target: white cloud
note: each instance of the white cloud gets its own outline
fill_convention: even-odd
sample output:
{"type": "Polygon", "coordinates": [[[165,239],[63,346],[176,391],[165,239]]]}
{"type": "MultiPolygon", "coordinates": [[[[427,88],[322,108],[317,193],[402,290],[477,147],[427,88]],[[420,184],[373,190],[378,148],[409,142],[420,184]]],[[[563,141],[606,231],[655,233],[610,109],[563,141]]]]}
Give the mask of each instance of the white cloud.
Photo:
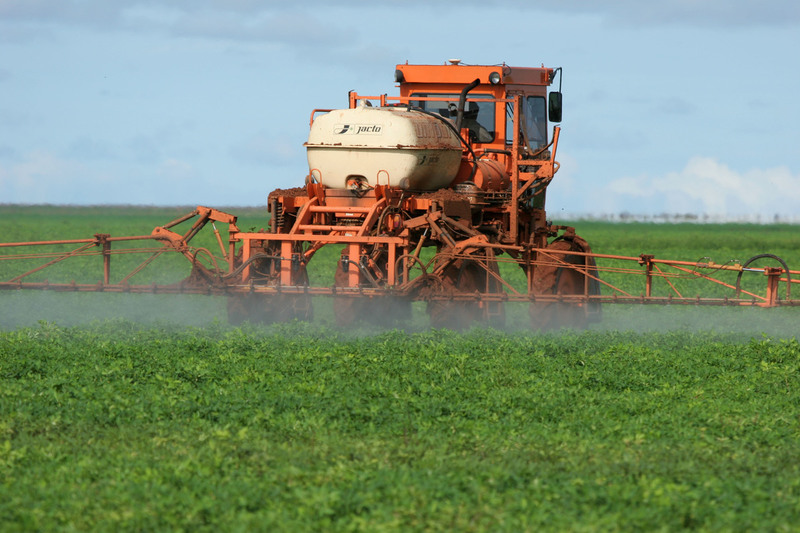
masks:
{"type": "Polygon", "coordinates": [[[726,217],[739,217],[751,215],[770,217],[775,215],[797,217],[800,213],[800,175],[795,175],[786,167],[755,169],[739,172],[712,158],[706,157],[693,157],[681,171],[668,173],[662,176],[623,177],[610,182],[605,191],[614,199],[616,205],[634,213],[687,213],[726,217]]]}
{"type": "Polygon", "coordinates": [[[291,3],[254,1],[196,1],[122,0],[58,0],[0,0],[0,42],[21,42],[44,36],[51,37],[54,30],[61,28],[89,28],[102,31],[129,30],[146,33],[163,32],[175,36],[230,41],[255,41],[269,43],[287,43],[297,46],[303,46],[335,43],[349,31],[335,25],[332,20],[321,20],[316,14],[329,4],[315,5],[315,1],[300,5],[291,3]]]}
{"type": "Polygon", "coordinates": [[[106,165],[94,161],[87,163],[77,159],[64,158],[49,152],[40,150],[27,153],[13,164],[0,164],[0,203],[45,204],[70,204],[83,205],[95,203],[110,204],[148,204],[159,203],[163,205],[184,203],[193,192],[192,187],[186,188],[187,184],[201,188],[208,188],[201,170],[191,163],[174,157],[161,158],[156,165],[139,168],[126,168],[114,163],[106,165]]]}
{"type": "Polygon", "coordinates": [[[64,23],[69,25],[92,26],[99,28],[107,27],[118,22],[121,14],[131,5],[139,3],[135,0],[127,0],[112,2],[97,0],[0,0],[0,20],[17,22],[40,23],[64,23]]]}
{"type": "Polygon", "coordinates": [[[276,165],[285,165],[304,160],[305,152],[302,148],[302,143],[305,139],[301,137],[296,139],[281,135],[272,134],[262,131],[230,147],[230,154],[238,160],[259,165],[271,164],[276,165]]]}
{"type": "Polygon", "coordinates": [[[61,24],[106,30],[126,26],[132,22],[138,29],[172,27],[181,32],[210,38],[276,40],[296,40],[298,31],[301,38],[316,39],[320,34],[331,35],[329,21],[313,21],[314,13],[333,10],[341,12],[348,10],[367,14],[375,10],[417,7],[439,9],[496,9],[501,8],[535,10],[574,15],[594,15],[612,23],[618,22],[627,25],[711,26],[715,27],[790,26],[800,24],[800,4],[794,0],[770,0],[769,5],[751,0],[662,0],[658,2],[643,2],[639,0],[564,0],[557,2],[538,0],[465,0],[432,3],[428,0],[408,0],[401,4],[394,0],[344,0],[332,8],[327,0],[308,0],[302,3],[266,0],[81,0],[0,0],[0,22],[10,22],[7,29],[18,28],[19,23],[42,24],[61,24]]]}
{"type": "Polygon", "coordinates": [[[163,179],[163,182],[173,184],[184,182],[188,182],[198,177],[198,172],[191,163],[174,158],[168,158],[161,162],[156,172],[159,177],[163,179]]]}
{"type": "Polygon", "coordinates": [[[68,153],[72,158],[79,159],[93,160],[100,159],[115,159],[115,152],[110,143],[105,140],[99,140],[93,137],[83,136],[76,139],[69,144],[68,153]]]}
{"type": "Polygon", "coordinates": [[[644,2],[640,0],[607,0],[600,2],[593,0],[563,0],[559,2],[533,2],[521,0],[518,3],[548,11],[570,14],[592,14],[602,17],[606,22],[635,26],[652,26],[741,27],[751,28],[756,25],[767,26],[790,26],[800,24],[800,4],[792,0],[771,0],[768,5],[750,0],[662,0],[658,2],[644,2]]]}
{"type": "Polygon", "coordinates": [[[316,19],[313,13],[295,11],[276,13],[272,11],[260,11],[248,15],[238,12],[221,9],[186,12],[168,28],[172,34],[183,37],[193,37],[239,41],[256,41],[272,43],[288,43],[305,46],[332,42],[336,37],[336,32],[332,26],[316,19]]]}
{"type": "Polygon", "coordinates": [[[105,180],[100,176],[91,176],[86,167],[80,163],[58,157],[52,153],[41,151],[27,153],[20,162],[6,166],[0,166],[0,203],[72,203],[95,187],[102,185],[105,180]]]}

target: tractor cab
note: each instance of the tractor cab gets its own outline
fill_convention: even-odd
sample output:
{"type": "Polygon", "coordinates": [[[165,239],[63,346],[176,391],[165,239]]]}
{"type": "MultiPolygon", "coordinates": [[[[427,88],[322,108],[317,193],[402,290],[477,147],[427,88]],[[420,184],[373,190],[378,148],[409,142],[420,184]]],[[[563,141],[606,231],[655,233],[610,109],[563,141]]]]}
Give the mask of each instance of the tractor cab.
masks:
{"type": "MultiPolygon", "coordinates": [[[[451,60],[445,65],[419,65],[401,64],[396,66],[395,81],[399,84],[401,101],[449,119],[462,131],[466,132],[465,138],[475,147],[491,151],[508,151],[514,143],[515,133],[522,152],[535,153],[543,150],[548,144],[548,113],[547,90],[559,69],[510,67],[506,65],[482,66],[464,65],[458,60],[451,60]],[[516,115],[515,106],[520,107],[516,115]]],[[[560,92],[551,93],[551,121],[560,122],[560,92]]]]}

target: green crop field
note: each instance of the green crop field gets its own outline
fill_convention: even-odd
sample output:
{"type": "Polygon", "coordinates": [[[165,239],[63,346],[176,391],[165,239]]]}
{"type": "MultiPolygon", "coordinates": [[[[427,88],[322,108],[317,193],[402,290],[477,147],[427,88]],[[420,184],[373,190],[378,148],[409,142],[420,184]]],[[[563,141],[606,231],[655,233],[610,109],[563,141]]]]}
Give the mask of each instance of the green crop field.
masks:
{"type": "MultiPolygon", "coordinates": [[[[800,345],[797,341],[799,309],[605,306],[603,321],[586,331],[534,332],[527,327],[526,310],[512,310],[507,330],[476,329],[461,333],[428,329],[421,309],[405,330],[336,329],[329,309],[321,303],[316,322],[234,327],[226,324],[224,299],[205,297],[0,291],[0,531],[134,530],[223,531],[641,531],[692,529],[710,531],[797,531],[800,520],[800,345]]],[[[696,260],[707,255],[719,263],[769,252],[800,266],[800,239],[794,226],[574,223],[597,252],[696,260]]],[[[100,231],[118,235],[146,233],[186,211],[161,208],[48,208],[0,206],[1,241],[86,237],[100,231]]],[[[333,269],[319,256],[311,278],[328,279],[333,269]]],[[[265,226],[258,211],[246,211],[241,228],[265,226]]],[[[60,275],[98,277],[88,264],[60,275]]],[[[164,273],[143,271],[151,280],[164,273]]]]}

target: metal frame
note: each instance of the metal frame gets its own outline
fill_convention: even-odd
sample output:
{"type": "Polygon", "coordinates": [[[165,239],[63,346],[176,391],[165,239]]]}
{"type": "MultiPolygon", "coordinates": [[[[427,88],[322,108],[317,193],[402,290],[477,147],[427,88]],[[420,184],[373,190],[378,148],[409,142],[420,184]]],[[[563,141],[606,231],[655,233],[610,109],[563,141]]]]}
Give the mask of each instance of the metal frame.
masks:
{"type": "MultiPolygon", "coordinates": [[[[43,262],[0,282],[0,290],[39,290],[93,292],[165,293],[230,295],[256,293],[265,295],[284,294],[348,297],[401,297],[418,300],[591,303],[617,304],[747,306],[764,307],[800,306],[800,300],[791,296],[791,285],[800,282],[800,271],[779,267],[749,267],[748,262],[739,264],[718,264],[708,260],[696,262],[655,258],[651,255],[628,256],[557,250],[527,245],[520,246],[491,243],[481,236],[458,241],[456,246],[438,253],[436,267],[412,279],[405,279],[398,270],[398,262],[413,262],[414,251],[405,237],[367,236],[363,227],[324,228],[328,233],[317,233],[314,225],[297,222],[298,232],[290,234],[239,232],[235,217],[214,209],[198,207],[195,211],[157,228],[148,235],[113,237],[107,234],[96,234],[93,238],[9,243],[0,243],[0,249],[18,249],[22,252],[0,254],[0,263],[39,260],[43,262]],[[351,257],[359,257],[359,261],[350,260],[350,287],[312,287],[293,284],[292,265],[298,261],[291,249],[292,243],[307,243],[313,251],[327,244],[344,245],[351,257]],[[491,249],[494,262],[519,265],[530,271],[538,267],[555,267],[578,274],[587,281],[581,294],[532,294],[529,283],[526,291],[514,286],[491,270],[481,256],[491,249]],[[420,277],[435,277],[456,260],[473,261],[502,286],[502,291],[437,294],[419,293],[420,277]],[[211,275],[202,281],[187,279],[171,284],[137,284],[133,282],[136,275],[162,254],[182,254],[193,268],[202,268],[211,275]],[[28,277],[69,259],[96,256],[102,264],[102,279],[94,283],[24,281],[28,277]],[[280,282],[274,285],[262,285],[254,282],[247,265],[255,242],[274,242],[280,244],[280,282]],[[381,288],[362,283],[358,266],[365,245],[382,245],[388,250],[387,275],[381,288]],[[218,257],[205,248],[192,248],[191,241],[211,221],[229,224],[227,247],[212,224],[221,251],[218,257]],[[730,295],[709,297],[698,294],[683,294],[673,281],[690,278],[728,291],[730,295]],[[119,282],[112,283],[112,257],[122,254],[137,254],[145,257],[136,267],[124,274],[119,282]],[[611,284],[613,276],[638,276],[642,281],[639,293],[611,284]],[[739,282],[743,274],[762,276],[764,281],[761,292],[742,289],[739,282]],[[170,228],[197,217],[189,230],[181,235],[170,228]],[[62,252],[47,251],[48,246],[68,244],[80,245],[74,249],[62,252]],[[118,245],[136,241],[153,241],[154,246],[131,248],[118,245]],[[592,279],[603,286],[602,294],[592,294],[589,287],[592,279]],[[718,279],[721,273],[737,273],[737,283],[718,279]],[[197,256],[205,256],[216,269],[203,266],[197,256]],[[567,261],[565,256],[584,258],[581,264],[567,261]],[[237,247],[242,251],[237,260],[237,247]]],[[[428,223],[436,223],[437,217],[428,215],[428,223]]],[[[298,259],[306,264],[311,258],[298,259]]]]}

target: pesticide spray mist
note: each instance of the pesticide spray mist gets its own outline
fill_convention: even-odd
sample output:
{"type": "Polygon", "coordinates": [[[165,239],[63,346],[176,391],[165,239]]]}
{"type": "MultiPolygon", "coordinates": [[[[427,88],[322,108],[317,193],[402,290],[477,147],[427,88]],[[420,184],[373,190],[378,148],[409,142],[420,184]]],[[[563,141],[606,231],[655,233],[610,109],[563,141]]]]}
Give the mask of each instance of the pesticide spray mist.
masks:
{"type": "MultiPolygon", "coordinates": [[[[141,325],[166,324],[191,327],[228,325],[227,297],[212,296],[157,294],[61,293],[46,291],[1,291],[0,296],[0,330],[11,330],[23,327],[34,327],[41,322],[54,323],[65,328],[112,320],[122,320],[141,325]]],[[[789,338],[798,336],[797,311],[791,308],[719,307],[676,305],[671,306],[605,305],[601,322],[590,324],[586,329],[590,331],[648,333],[679,331],[690,333],[709,332],[746,338],[772,337],[789,338]]],[[[345,328],[337,326],[336,313],[331,298],[315,298],[313,319],[309,326],[343,334],[364,335],[390,330],[401,330],[412,333],[431,329],[431,322],[423,302],[414,303],[409,318],[389,324],[377,324],[364,318],[345,328]]],[[[506,304],[504,325],[492,324],[491,328],[512,333],[533,333],[552,334],[574,330],[567,324],[555,329],[538,331],[532,326],[527,304],[506,304]]],[[[476,322],[468,329],[479,329],[489,327],[476,322]]]]}

